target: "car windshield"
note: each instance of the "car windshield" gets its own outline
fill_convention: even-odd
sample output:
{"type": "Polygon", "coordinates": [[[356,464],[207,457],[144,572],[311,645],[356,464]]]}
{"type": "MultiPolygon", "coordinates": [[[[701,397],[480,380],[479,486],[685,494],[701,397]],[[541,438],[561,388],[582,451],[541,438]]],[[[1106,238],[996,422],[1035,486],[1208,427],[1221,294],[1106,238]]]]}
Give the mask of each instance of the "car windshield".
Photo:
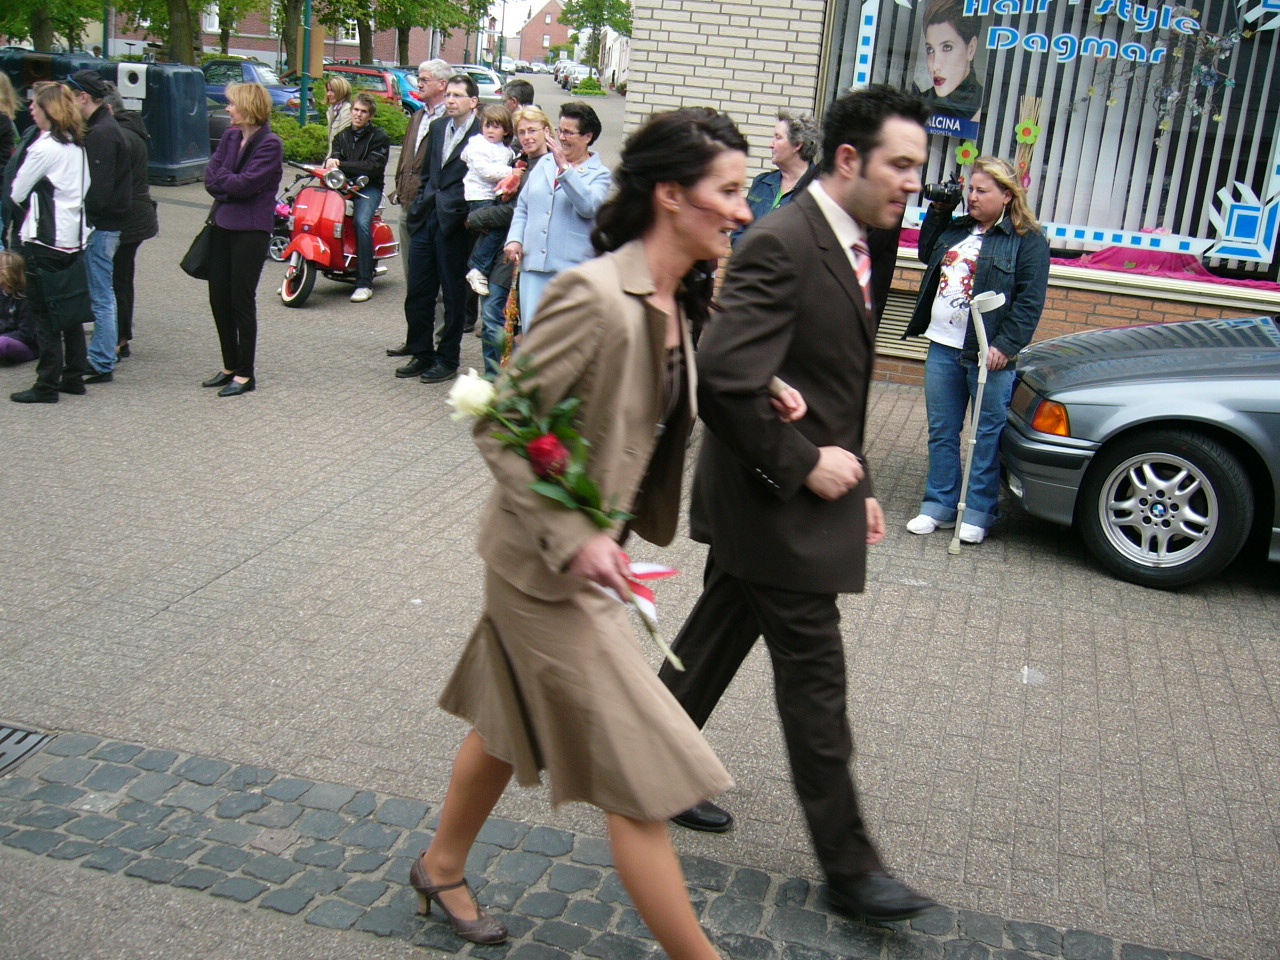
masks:
{"type": "Polygon", "coordinates": [[[274,69],[265,65],[257,65],[256,70],[260,83],[265,86],[274,87],[284,85],[280,78],[274,69]]]}

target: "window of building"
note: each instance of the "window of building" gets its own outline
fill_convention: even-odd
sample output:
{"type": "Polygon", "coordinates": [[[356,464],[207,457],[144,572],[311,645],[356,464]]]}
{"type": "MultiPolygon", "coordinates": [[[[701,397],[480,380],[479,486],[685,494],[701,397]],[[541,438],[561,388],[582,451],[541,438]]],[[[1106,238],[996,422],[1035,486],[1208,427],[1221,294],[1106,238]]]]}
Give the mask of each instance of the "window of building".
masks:
{"type": "Polygon", "coordinates": [[[207,8],[202,12],[201,19],[201,31],[207,33],[215,33],[220,31],[219,9],[217,4],[207,8]]]}
{"type": "Polygon", "coordinates": [[[552,16],[549,12],[545,14],[545,18],[544,23],[547,24],[552,24],[552,16]]]}
{"type": "Polygon", "coordinates": [[[356,20],[352,19],[344,22],[342,26],[337,30],[335,39],[340,42],[358,42],[359,38],[358,28],[356,20]]]}
{"type": "Polygon", "coordinates": [[[542,45],[544,49],[551,47],[551,34],[544,34],[542,40],[542,45]]]}
{"type": "Polygon", "coordinates": [[[1118,3],[1114,0],[923,0],[871,1],[857,5],[843,0],[826,80],[830,94],[874,81],[920,92],[934,107],[926,183],[965,173],[972,156],[992,153],[1015,163],[1053,247],[1067,251],[1125,247],[1154,254],[1191,254],[1216,271],[1275,276],[1280,259],[1280,137],[1276,133],[1279,99],[1269,94],[1280,66],[1280,18],[1267,1],[1180,7],[1118,3]]]}

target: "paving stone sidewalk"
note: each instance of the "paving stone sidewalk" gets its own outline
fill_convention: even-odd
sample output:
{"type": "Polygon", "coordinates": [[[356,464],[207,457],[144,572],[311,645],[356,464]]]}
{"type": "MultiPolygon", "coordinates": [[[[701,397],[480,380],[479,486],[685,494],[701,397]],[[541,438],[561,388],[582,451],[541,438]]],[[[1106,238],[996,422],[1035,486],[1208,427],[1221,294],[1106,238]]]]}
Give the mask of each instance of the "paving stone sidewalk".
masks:
{"type": "MultiPolygon", "coordinates": [[[[408,940],[414,945],[491,960],[563,960],[566,956],[635,960],[661,954],[614,872],[605,840],[494,817],[484,828],[467,866],[480,901],[507,924],[512,938],[505,944],[480,947],[461,941],[441,921],[416,917],[417,896],[406,884],[413,857],[430,839],[435,817],[428,802],[281,774],[276,771],[81,734],[59,735],[0,780],[0,842],[10,848],[96,870],[257,906],[316,926],[408,940]]],[[[842,957],[906,960],[1204,960],[1073,930],[941,907],[908,923],[866,924],[834,916],[823,907],[823,889],[806,881],[699,857],[682,858],[695,908],[723,954],[736,960],[821,960],[842,957]]]]}

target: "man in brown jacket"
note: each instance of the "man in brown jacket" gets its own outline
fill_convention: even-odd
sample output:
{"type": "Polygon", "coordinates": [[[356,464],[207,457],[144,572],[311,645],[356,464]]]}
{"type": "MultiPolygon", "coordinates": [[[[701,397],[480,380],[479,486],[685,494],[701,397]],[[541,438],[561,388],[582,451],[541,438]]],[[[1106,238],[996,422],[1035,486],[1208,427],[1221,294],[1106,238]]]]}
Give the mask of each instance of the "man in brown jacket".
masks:
{"type": "MultiPolygon", "coordinates": [[[[832,906],[878,921],[914,916],[933,905],[886,871],[863,823],[851,775],[852,738],[846,712],[846,675],[836,596],[863,590],[867,547],[884,537],[884,520],[862,454],[875,331],[867,230],[896,228],[910,196],[921,188],[919,173],[926,156],[925,108],[919,101],[888,86],[873,86],[835,101],[824,116],[823,159],[818,179],[802,194],[746,231],[733,254],[715,315],[702,334],[698,352],[699,406],[707,428],[695,476],[691,508],[692,536],[710,545],[703,593],[673,646],[687,668],[682,674],[665,663],[660,676],[701,728],[756,640],[763,634],[773,662],[777,700],[794,781],[829,888],[832,906]],[[769,387],[775,377],[800,390],[808,411],[787,423],[771,407],[769,387]]],[[[696,829],[726,830],[733,818],[706,802],[673,819],[696,829]]]]}
{"type": "MultiPolygon", "coordinates": [[[[412,238],[406,228],[403,211],[419,194],[429,124],[444,114],[446,82],[453,72],[449,64],[440,58],[422,62],[418,69],[418,92],[424,106],[409,119],[395,172],[395,191],[390,201],[403,207],[399,223],[399,249],[406,277],[409,273],[409,256],[412,238]]],[[[389,355],[397,355],[388,350],[389,355]]]]}

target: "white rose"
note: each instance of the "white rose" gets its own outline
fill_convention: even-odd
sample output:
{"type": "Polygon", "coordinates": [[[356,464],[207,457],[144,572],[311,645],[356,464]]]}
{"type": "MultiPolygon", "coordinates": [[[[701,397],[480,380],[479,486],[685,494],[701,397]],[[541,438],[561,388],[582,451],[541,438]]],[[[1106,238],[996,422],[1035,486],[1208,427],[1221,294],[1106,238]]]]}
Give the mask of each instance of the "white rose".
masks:
{"type": "Polygon", "coordinates": [[[468,373],[457,378],[449,391],[446,403],[454,408],[453,419],[458,420],[483,416],[488,412],[495,393],[493,383],[478,375],[474,369],[469,369],[468,373]]]}

